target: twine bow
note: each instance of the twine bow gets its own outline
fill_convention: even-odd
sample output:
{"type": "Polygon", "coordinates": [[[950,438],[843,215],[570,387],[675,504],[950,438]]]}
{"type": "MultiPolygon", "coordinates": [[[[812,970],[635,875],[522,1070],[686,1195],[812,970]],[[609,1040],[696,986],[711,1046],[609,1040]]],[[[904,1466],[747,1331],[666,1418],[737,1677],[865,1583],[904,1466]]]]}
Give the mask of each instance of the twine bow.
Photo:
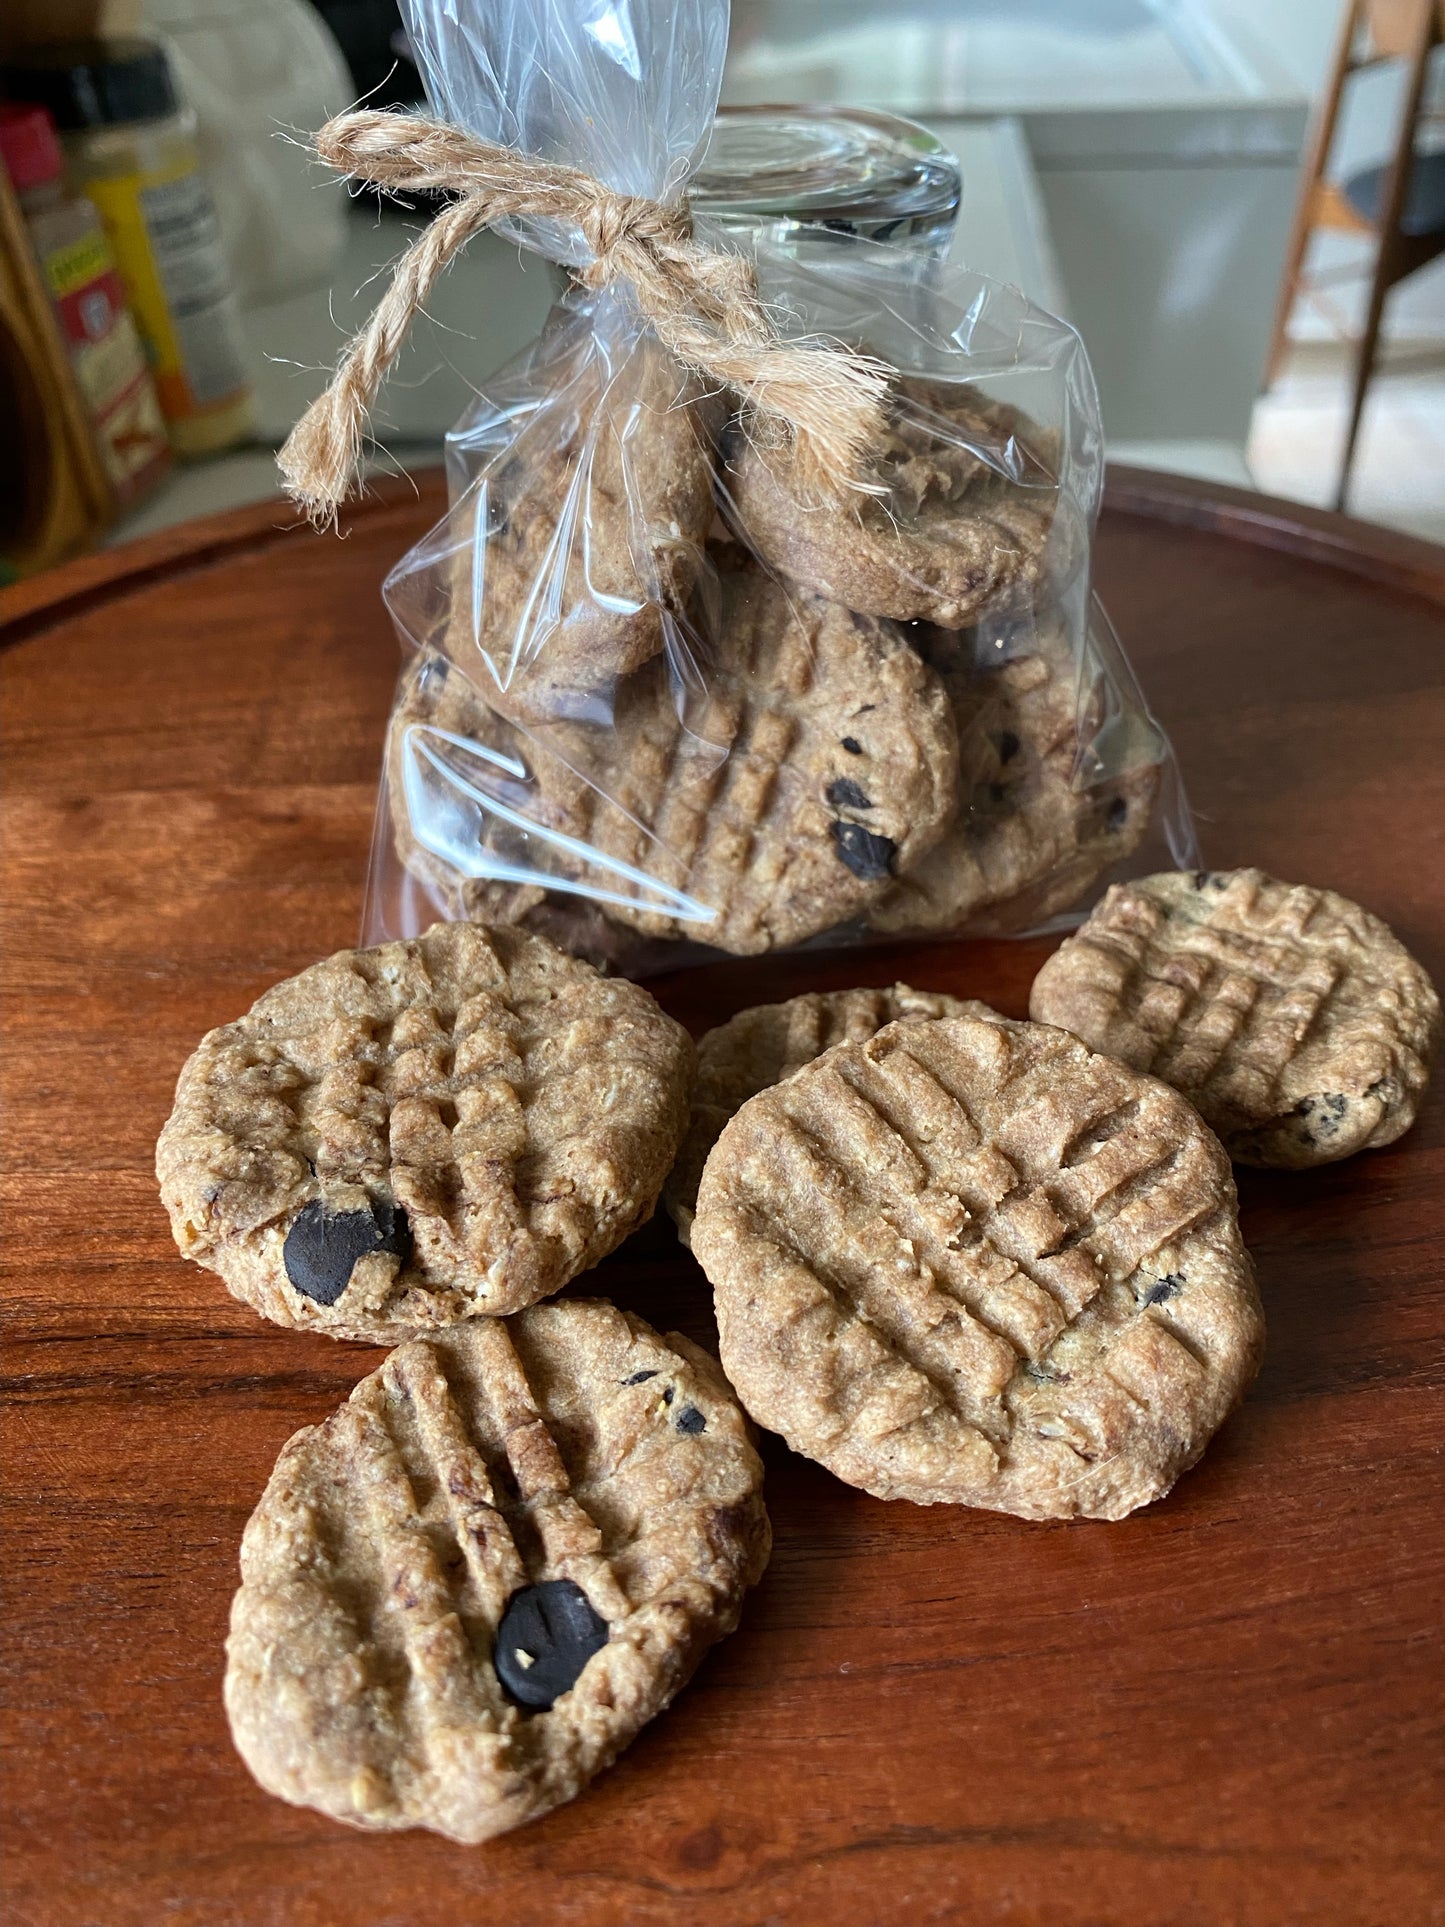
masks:
{"type": "Polygon", "coordinates": [[[738,390],[756,417],[790,432],[803,471],[818,482],[864,487],[855,476],[860,459],[883,426],[882,402],[892,372],[884,363],[836,344],[782,340],[759,295],[755,270],[744,257],[697,244],[685,202],[674,206],[616,193],[586,173],[474,137],[447,122],[368,109],[342,114],[325,123],[315,141],[320,158],[341,172],[396,192],[443,190],[455,194],[398,262],[390,285],[363,329],[349,343],[326,390],[303,414],[277,458],[290,494],[318,526],[332,522],[356,471],[368,407],[403,344],[408,327],[447,265],[477,232],[509,216],[548,219],[580,227],[593,257],[578,278],[593,289],[624,279],[631,284],[638,309],[674,358],[706,379],[738,390]]]}

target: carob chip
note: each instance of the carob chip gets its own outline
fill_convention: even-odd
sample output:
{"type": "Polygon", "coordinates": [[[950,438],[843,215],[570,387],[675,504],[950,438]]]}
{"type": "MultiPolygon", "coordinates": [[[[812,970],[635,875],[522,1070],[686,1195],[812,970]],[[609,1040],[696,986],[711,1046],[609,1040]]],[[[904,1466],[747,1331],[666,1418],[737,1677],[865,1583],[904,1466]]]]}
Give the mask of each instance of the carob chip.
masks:
{"type": "Polygon", "coordinates": [[[873,806],[869,797],[857,783],[845,777],[840,777],[832,781],[825,792],[828,802],[835,807],[847,807],[870,810],[873,806]]]}
{"type": "Polygon", "coordinates": [[[1348,1100],[1343,1093],[1317,1093],[1301,1101],[1296,1108],[1296,1113],[1304,1119],[1307,1131],[1321,1137],[1328,1137],[1336,1132],[1348,1109],[1348,1100]]]}
{"type": "Polygon", "coordinates": [[[858,877],[865,880],[878,880],[893,874],[893,863],[897,846],[892,839],[869,830],[866,826],[838,819],[830,823],[830,830],[839,859],[858,877]]]}
{"type": "Polygon", "coordinates": [[[552,1580],[525,1587],[513,1594],[504,1610],[495,1645],[494,1668],[505,1693],[518,1705],[531,1710],[546,1710],[575,1684],[590,1657],[608,1642],[608,1625],[597,1613],[583,1591],[571,1580],[552,1580]]]}
{"type": "Polygon", "coordinates": [[[697,1435],[706,1429],[706,1420],[704,1415],[696,1406],[689,1405],[680,1412],[675,1421],[675,1426],[678,1431],[688,1434],[697,1435]]]}
{"type": "Polygon", "coordinates": [[[846,736],[841,739],[841,747],[850,754],[859,755],[864,754],[862,746],[854,737],[846,736]]]}
{"type": "Polygon", "coordinates": [[[659,1375],[656,1369],[645,1369],[633,1373],[622,1381],[623,1386],[633,1386],[647,1381],[659,1375]]]}
{"type": "Polygon", "coordinates": [[[285,1239],[283,1255],[287,1276],[296,1290],[320,1305],[333,1305],[346,1289],[357,1261],[367,1254],[380,1251],[396,1254],[404,1261],[411,1255],[412,1239],[405,1209],[381,1200],[372,1199],[366,1209],[329,1213],[322,1199],[313,1199],[302,1208],[285,1239]]]}

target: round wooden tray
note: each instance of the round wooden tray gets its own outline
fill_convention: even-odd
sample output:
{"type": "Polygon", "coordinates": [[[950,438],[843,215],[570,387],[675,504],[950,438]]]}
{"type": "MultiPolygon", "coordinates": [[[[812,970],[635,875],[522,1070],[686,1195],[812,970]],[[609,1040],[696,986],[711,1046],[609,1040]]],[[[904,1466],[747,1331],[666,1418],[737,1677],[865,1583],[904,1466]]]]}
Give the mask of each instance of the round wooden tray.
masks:
{"type": "MultiPolygon", "coordinates": [[[[877,1503],[768,1441],[775,1558],[743,1621],[679,1700],[582,1799],[529,1829],[474,1850],[420,1834],[364,1837],[259,1793],[230,1747],[218,1691],[240,1531],[286,1436],[331,1411],[378,1354],[267,1327],[173,1251],[151,1164],[179,1065],[204,1029],[238,1014],[271,981],[355,938],[395,643],[378,597],[384,571],[440,511],[439,481],[387,489],[350,518],[346,540],[316,537],[264,504],[87,560],[6,593],[4,674],[8,1509],[6,1919],[35,1927],[299,1923],[908,1923],[1424,1922],[1445,1918],[1438,1626],[1445,1530],[1441,1504],[1445,1102],[1393,1148],[1306,1176],[1242,1174],[1244,1221],[1271,1323],[1267,1363],[1244,1408],[1169,1499],[1120,1524],[1039,1526],[974,1511],[877,1503]]],[[[1125,471],[1112,476],[1097,558],[1099,585],[1186,771],[1208,860],[1333,885],[1375,909],[1445,979],[1445,551],[1261,498],[1125,471]]],[[[886,948],[711,966],[657,984],[667,1006],[696,1026],[803,987],[907,979],[1023,1011],[1046,942],[886,948]]],[[[662,1324],[707,1333],[707,1286],[664,1219],[584,1281],[662,1324]]]]}

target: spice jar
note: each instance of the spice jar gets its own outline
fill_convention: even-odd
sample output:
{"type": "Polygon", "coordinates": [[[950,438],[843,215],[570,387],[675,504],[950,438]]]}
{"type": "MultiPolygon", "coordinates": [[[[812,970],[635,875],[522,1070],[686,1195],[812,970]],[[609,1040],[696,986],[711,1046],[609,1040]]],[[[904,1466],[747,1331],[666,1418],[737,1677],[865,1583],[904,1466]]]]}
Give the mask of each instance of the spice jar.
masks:
{"type": "Polygon", "coordinates": [[[0,167],[0,454],[0,587],[19,576],[47,568],[92,541],[106,527],[113,513],[113,502],[91,426],[8,173],[0,167]]]}
{"type": "Polygon", "coordinates": [[[73,180],[98,208],[148,352],[157,392],[174,447],[185,456],[228,448],[251,430],[253,414],[236,308],[212,198],[200,166],[193,113],[180,103],[164,49],[155,42],[130,37],[61,43],[23,50],[8,63],[2,78],[8,95],[45,105],[62,131],[73,180]]]}
{"type": "Polygon", "coordinates": [[[95,205],[66,185],[64,159],[51,117],[43,107],[0,103],[0,154],[26,224],[31,248],[55,315],[77,385],[85,401],[94,440],[116,507],[127,508],[159,480],[170,462],[170,446],[144,352],[95,205]]]}

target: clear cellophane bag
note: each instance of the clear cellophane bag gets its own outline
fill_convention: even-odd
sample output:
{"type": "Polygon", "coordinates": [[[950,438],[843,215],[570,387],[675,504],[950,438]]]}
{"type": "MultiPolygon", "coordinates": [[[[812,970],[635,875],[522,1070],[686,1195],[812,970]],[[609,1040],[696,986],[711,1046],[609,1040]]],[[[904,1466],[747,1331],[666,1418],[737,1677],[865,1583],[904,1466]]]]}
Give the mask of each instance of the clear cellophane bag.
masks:
{"type": "MultiPolygon", "coordinates": [[[[761,429],[742,398],[679,366],[640,317],[625,282],[563,294],[540,337],[490,384],[448,439],[449,512],[392,571],[384,590],[405,658],[389,725],[363,938],[375,942],[460,917],[519,922],[632,975],[722,953],[1030,931],[1077,918],[1111,880],[1196,860],[1192,825],[1171,752],[1091,585],[1091,550],[1104,464],[1097,392],[1077,334],[1012,288],[960,268],[926,275],[886,244],[805,234],[785,252],[697,224],[700,241],[755,254],[759,288],[784,336],[860,347],[898,371],[856,489],[821,488],[783,435],[761,429]]],[[[728,23],[722,0],[408,1],[404,10],[434,110],[476,134],[580,167],[619,192],[669,201],[682,194],[712,129],[728,23]]],[[[553,223],[516,221],[514,238],[572,269],[589,258],[580,234],[553,223]]]]}

